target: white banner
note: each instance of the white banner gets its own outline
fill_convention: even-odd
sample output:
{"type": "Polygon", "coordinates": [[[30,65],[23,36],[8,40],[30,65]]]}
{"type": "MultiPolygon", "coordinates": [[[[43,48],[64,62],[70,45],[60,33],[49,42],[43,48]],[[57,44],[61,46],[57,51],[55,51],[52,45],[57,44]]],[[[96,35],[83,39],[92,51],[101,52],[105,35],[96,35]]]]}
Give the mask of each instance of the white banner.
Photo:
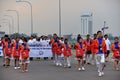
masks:
{"type": "Polygon", "coordinates": [[[0,48],[0,56],[3,56],[2,47],[1,45],[0,48]]]}
{"type": "MultiPolygon", "coordinates": [[[[49,45],[45,45],[43,46],[39,44],[33,44],[28,46],[30,46],[30,52],[29,53],[30,57],[52,57],[51,46],[49,45]]],[[[0,48],[0,56],[3,56],[2,47],[1,45],[0,48]]]]}
{"type": "Polygon", "coordinates": [[[38,44],[33,44],[28,46],[30,46],[30,54],[29,52],[30,56],[31,57],[52,57],[51,46],[49,45],[43,45],[45,46],[38,44]]]}

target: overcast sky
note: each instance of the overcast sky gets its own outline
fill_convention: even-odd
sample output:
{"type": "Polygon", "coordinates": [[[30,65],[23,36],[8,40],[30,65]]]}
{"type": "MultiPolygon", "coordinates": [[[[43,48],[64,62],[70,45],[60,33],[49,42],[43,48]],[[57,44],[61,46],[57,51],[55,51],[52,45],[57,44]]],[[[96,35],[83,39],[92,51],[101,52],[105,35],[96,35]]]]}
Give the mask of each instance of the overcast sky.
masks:
{"type": "MultiPolygon", "coordinates": [[[[69,34],[73,33],[75,35],[79,33],[80,33],[80,17],[81,13],[86,12],[92,12],[93,14],[93,33],[97,32],[96,31],[101,29],[103,25],[104,20],[105,21],[107,22],[107,26],[109,26],[109,29],[105,32],[107,33],[111,33],[114,35],[120,35],[120,0],[61,0],[62,26],[62,34],[69,34]]],[[[31,2],[33,6],[33,18],[34,28],[34,32],[40,34],[38,35],[46,34],[50,34],[55,33],[53,32],[59,33],[59,27],[58,6],[58,0],[25,0],[31,2]]],[[[8,14],[9,15],[13,16],[14,20],[14,31],[17,32],[17,18],[15,13],[13,12],[7,12],[8,9],[15,10],[19,11],[20,19],[20,33],[23,33],[30,34],[30,13],[30,7],[28,4],[24,3],[16,3],[15,0],[0,0],[0,19],[6,18],[7,19],[11,20],[10,18],[2,16],[8,14]]],[[[0,28],[0,30],[8,32],[8,27],[4,27],[8,25],[1,22],[3,21],[0,21],[1,25],[3,25],[4,26],[0,28]]]]}

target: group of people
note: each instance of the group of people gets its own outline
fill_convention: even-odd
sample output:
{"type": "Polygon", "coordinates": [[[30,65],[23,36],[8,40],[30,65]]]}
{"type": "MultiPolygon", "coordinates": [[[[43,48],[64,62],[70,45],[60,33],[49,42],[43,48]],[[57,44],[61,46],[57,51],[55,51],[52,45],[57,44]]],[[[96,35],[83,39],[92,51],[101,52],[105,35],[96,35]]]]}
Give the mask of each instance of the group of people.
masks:
{"type": "Polygon", "coordinates": [[[27,72],[28,70],[29,57],[29,53],[30,49],[28,45],[27,44],[27,39],[26,38],[22,38],[22,40],[18,37],[17,37],[13,39],[8,37],[10,36],[6,35],[5,35],[3,39],[0,41],[0,45],[4,47],[2,48],[3,54],[4,62],[3,66],[7,67],[11,66],[10,65],[11,58],[14,58],[14,69],[20,69],[21,68],[22,70],[22,72],[27,72]],[[21,63],[21,67],[20,66],[21,63]]]}
{"type": "Polygon", "coordinates": [[[85,71],[85,67],[83,66],[87,63],[88,64],[96,64],[98,71],[98,76],[103,76],[104,74],[104,69],[106,65],[105,62],[107,62],[107,59],[110,53],[111,50],[112,52],[112,59],[114,59],[114,64],[115,70],[119,70],[118,67],[120,65],[118,65],[120,58],[120,47],[119,38],[117,37],[114,38],[114,43],[111,44],[110,40],[108,39],[108,35],[104,35],[104,37],[101,31],[98,31],[95,35],[94,33],[94,38],[92,39],[89,34],[86,35],[86,39],[83,39],[79,34],[77,40],[74,46],[72,47],[71,46],[68,40],[68,39],[61,38],[56,35],[58,34],[53,34],[53,37],[50,38],[50,44],[52,45],[52,49],[50,50],[52,50],[54,63],[57,65],[55,66],[60,66],[64,65],[64,67],[72,68],[71,67],[70,57],[73,55],[71,54],[73,54],[71,50],[72,50],[73,47],[74,48],[76,53],[75,58],[76,56],[78,68],[79,71],[85,71]],[[62,57],[64,57],[64,61],[62,61],[62,57]]]}
{"type": "Polygon", "coordinates": [[[71,68],[71,56],[74,55],[72,49],[76,50],[75,51],[75,57],[77,60],[77,64],[79,72],[80,70],[85,71],[85,69],[84,65],[87,64],[96,64],[98,71],[98,76],[103,76],[104,74],[104,69],[106,65],[105,62],[107,62],[107,59],[110,53],[111,50],[112,52],[112,56],[114,60],[114,64],[115,70],[119,70],[119,63],[118,65],[120,58],[120,45],[119,38],[117,37],[114,38],[114,43],[113,41],[112,45],[108,38],[108,35],[103,35],[101,31],[98,31],[94,36],[92,39],[89,34],[86,35],[86,39],[83,39],[79,34],[76,41],[76,42],[74,46],[72,46],[67,38],[62,38],[57,36],[57,34],[53,34],[49,39],[46,37],[41,36],[41,38],[37,38],[33,37],[29,38],[29,40],[26,38],[21,38],[17,37],[13,39],[10,39],[7,34],[6,36],[5,34],[4,38],[0,41],[0,45],[3,46],[4,61],[4,65],[3,66],[9,67],[10,65],[10,60],[12,56],[14,59],[14,68],[17,69],[22,69],[22,72],[24,72],[28,71],[28,63],[30,62],[29,59],[30,56],[29,55],[30,48],[29,48],[28,44],[34,43],[41,42],[41,41],[46,43],[46,45],[51,45],[51,50],[53,55],[52,59],[54,62],[56,66],[63,66],[66,68],[71,68]],[[20,66],[21,63],[21,68],[20,66]]]}

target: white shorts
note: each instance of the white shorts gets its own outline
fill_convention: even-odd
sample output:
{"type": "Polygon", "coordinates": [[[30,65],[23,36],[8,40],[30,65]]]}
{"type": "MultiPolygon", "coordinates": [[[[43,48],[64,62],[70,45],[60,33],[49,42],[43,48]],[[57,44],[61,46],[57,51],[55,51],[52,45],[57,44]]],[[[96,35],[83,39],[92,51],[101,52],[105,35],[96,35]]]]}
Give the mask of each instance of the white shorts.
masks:
{"type": "Polygon", "coordinates": [[[95,56],[96,60],[96,64],[105,63],[105,55],[103,54],[96,54],[95,56]]]}
{"type": "Polygon", "coordinates": [[[20,64],[23,64],[30,63],[30,61],[28,57],[27,59],[21,60],[20,59],[20,64]]]}
{"type": "Polygon", "coordinates": [[[6,59],[11,59],[11,54],[7,54],[5,57],[5,59],[8,58],[6,59]]]}

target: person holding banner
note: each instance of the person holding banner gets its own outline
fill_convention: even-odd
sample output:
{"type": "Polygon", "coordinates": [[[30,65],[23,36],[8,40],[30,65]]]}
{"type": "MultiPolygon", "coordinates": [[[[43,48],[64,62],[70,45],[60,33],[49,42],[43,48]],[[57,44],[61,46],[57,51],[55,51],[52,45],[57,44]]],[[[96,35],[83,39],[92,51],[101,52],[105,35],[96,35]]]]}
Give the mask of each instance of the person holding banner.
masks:
{"type": "Polygon", "coordinates": [[[114,64],[115,70],[117,70],[118,72],[119,68],[118,66],[120,66],[118,64],[120,60],[120,45],[119,38],[117,37],[114,38],[114,42],[111,46],[111,49],[113,53],[114,64]]]}
{"type": "Polygon", "coordinates": [[[28,63],[30,62],[29,59],[29,53],[30,49],[28,45],[27,44],[27,40],[28,39],[24,38],[22,46],[21,45],[20,55],[22,62],[21,60],[22,64],[22,72],[27,72],[28,70],[28,63]]]}
{"type": "Polygon", "coordinates": [[[85,45],[82,38],[79,38],[76,44],[75,43],[76,55],[78,63],[78,69],[79,71],[83,70],[84,71],[85,70],[84,66],[84,62],[85,54],[84,55],[85,51],[85,45]]]}
{"type": "Polygon", "coordinates": [[[0,45],[1,46],[2,45],[3,46],[2,50],[3,54],[3,66],[7,66],[4,64],[6,64],[5,53],[5,41],[6,43],[8,39],[8,35],[5,35],[3,39],[1,40],[0,45]]]}
{"type": "Polygon", "coordinates": [[[20,53],[20,47],[19,38],[17,36],[16,40],[12,45],[12,49],[14,61],[14,69],[20,69],[19,63],[20,53]]]}
{"type": "Polygon", "coordinates": [[[64,65],[65,69],[66,67],[71,68],[70,58],[72,55],[71,49],[71,45],[69,44],[68,39],[65,39],[63,44],[62,45],[63,52],[64,56],[64,65]]]}

